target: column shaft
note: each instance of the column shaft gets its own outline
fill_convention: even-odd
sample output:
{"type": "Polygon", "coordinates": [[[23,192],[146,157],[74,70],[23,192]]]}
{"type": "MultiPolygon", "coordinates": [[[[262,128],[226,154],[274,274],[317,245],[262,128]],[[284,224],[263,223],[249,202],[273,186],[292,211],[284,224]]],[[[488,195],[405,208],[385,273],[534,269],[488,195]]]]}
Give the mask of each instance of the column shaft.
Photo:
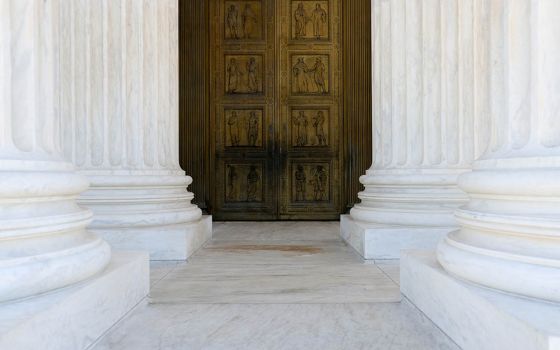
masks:
{"type": "Polygon", "coordinates": [[[372,166],[361,180],[366,189],[358,195],[362,201],[352,209],[351,216],[358,221],[379,224],[424,227],[456,227],[452,212],[467,201],[466,195],[457,186],[457,177],[470,169],[475,156],[484,150],[486,141],[475,132],[475,126],[482,127],[489,123],[489,113],[472,113],[476,108],[472,96],[477,90],[480,83],[473,80],[474,70],[483,68],[475,65],[475,58],[472,54],[474,29],[472,13],[473,1],[411,0],[380,0],[373,3],[374,111],[373,116],[374,158],[372,166]]]}
{"type": "Polygon", "coordinates": [[[185,234],[186,226],[199,223],[202,211],[190,203],[194,196],[186,189],[192,181],[179,166],[178,145],[178,0],[138,1],[134,0],[92,1],[78,1],[63,2],[64,11],[74,20],[71,26],[73,36],[66,40],[64,53],[60,58],[63,69],[63,80],[75,84],[82,83],[89,88],[80,90],[82,94],[77,96],[78,86],[66,85],[61,97],[64,134],[63,143],[65,154],[91,182],[91,188],[79,198],[79,203],[91,209],[95,214],[90,229],[102,236],[117,248],[150,250],[154,259],[185,259],[186,255],[169,252],[182,246],[177,241],[161,239],[155,245],[156,233],[175,231],[177,235],[185,234]],[[165,244],[177,246],[165,248],[165,244]]]}

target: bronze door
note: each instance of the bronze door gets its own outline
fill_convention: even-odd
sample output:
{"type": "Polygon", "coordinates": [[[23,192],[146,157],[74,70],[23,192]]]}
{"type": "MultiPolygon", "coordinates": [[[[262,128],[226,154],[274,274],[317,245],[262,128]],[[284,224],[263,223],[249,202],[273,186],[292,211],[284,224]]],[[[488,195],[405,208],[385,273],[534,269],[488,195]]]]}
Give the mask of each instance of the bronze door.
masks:
{"type": "Polygon", "coordinates": [[[215,0],[211,7],[211,71],[212,93],[210,113],[214,139],[213,144],[216,157],[214,167],[213,214],[217,219],[240,220],[308,219],[337,219],[341,212],[340,197],[341,158],[339,142],[341,133],[340,108],[340,25],[338,0],[215,0]]]}

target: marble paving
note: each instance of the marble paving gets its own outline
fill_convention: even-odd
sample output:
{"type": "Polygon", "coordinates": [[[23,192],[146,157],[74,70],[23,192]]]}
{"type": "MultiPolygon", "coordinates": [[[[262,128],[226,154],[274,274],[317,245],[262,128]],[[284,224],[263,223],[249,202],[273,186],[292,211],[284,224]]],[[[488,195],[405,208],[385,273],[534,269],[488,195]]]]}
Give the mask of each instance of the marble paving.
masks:
{"type": "Polygon", "coordinates": [[[147,300],[112,329],[93,349],[326,349],[450,349],[457,350],[457,346],[406,300],[402,302],[398,284],[398,265],[391,261],[366,263],[339,238],[339,222],[270,222],[262,223],[229,222],[214,224],[214,237],[186,263],[176,262],[153,262],[151,269],[151,293],[147,300]]]}

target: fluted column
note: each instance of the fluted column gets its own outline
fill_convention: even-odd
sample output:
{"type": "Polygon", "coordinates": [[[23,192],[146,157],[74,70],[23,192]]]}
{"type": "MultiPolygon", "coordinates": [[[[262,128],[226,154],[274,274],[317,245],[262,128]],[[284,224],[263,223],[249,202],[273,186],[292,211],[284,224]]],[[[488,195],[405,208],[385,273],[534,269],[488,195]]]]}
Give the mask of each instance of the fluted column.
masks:
{"type": "MultiPolygon", "coordinates": [[[[91,189],[79,198],[79,202],[95,213],[90,229],[101,234],[114,246],[127,249],[144,249],[152,251],[152,258],[178,258],[177,254],[170,257],[164,245],[166,238],[156,234],[173,229],[184,230],[186,224],[198,223],[202,211],[190,203],[194,196],[186,188],[192,181],[179,166],[178,142],[178,0],[131,0],[99,1],[65,1],[63,8],[64,15],[74,20],[66,27],[65,49],[60,58],[62,73],[62,124],[64,128],[62,136],[65,154],[91,182],[91,189]],[[146,238],[151,232],[153,241],[146,238]]],[[[181,249],[181,243],[169,241],[176,249],[181,249]]]]}
{"type": "Polygon", "coordinates": [[[56,111],[59,106],[56,98],[57,74],[55,62],[56,56],[59,10],[59,0],[2,0],[0,4],[0,274],[0,302],[42,293],[87,279],[102,270],[110,261],[110,248],[104,241],[84,230],[92,216],[91,212],[78,206],[75,201],[79,194],[89,187],[85,177],[78,175],[71,164],[62,160],[56,111]]]}
{"type": "Polygon", "coordinates": [[[484,125],[488,124],[489,115],[482,105],[475,105],[473,97],[482,86],[474,80],[474,71],[487,69],[472,53],[474,30],[472,19],[472,1],[424,0],[377,0],[372,3],[373,77],[373,150],[374,158],[372,166],[360,180],[366,189],[358,195],[361,200],[351,211],[351,216],[355,221],[382,225],[423,228],[456,228],[453,211],[467,200],[467,195],[456,186],[459,175],[470,170],[474,158],[484,150],[487,137],[484,125]]]}
{"type": "Polygon", "coordinates": [[[477,49],[487,51],[493,63],[488,72],[478,75],[479,79],[488,81],[490,88],[486,92],[491,101],[492,122],[490,147],[483,157],[475,162],[473,172],[462,176],[459,182],[461,188],[469,194],[470,202],[455,213],[462,229],[448,235],[438,248],[438,260],[447,271],[463,279],[500,290],[552,301],[560,302],[560,71],[558,67],[560,60],[560,2],[553,0],[520,0],[516,1],[495,1],[481,4],[476,8],[475,17],[487,23],[487,29],[475,42],[477,49]]]}

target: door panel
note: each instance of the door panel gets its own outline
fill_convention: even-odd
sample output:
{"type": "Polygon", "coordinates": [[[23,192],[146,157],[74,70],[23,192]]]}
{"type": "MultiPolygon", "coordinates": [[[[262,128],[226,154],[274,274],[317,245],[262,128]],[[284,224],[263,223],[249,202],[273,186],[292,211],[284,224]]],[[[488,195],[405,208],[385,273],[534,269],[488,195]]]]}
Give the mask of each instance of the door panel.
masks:
{"type": "Polygon", "coordinates": [[[272,108],[262,105],[252,105],[229,104],[223,106],[222,111],[218,114],[216,126],[217,182],[215,204],[222,216],[231,219],[276,219],[275,185],[273,176],[275,167],[274,161],[271,156],[273,152],[273,142],[271,138],[272,108]]]}
{"type": "Polygon", "coordinates": [[[210,52],[212,57],[211,81],[213,84],[211,114],[216,158],[214,178],[215,187],[214,196],[214,214],[217,219],[231,219],[264,220],[276,219],[277,215],[276,182],[275,173],[277,166],[273,156],[276,147],[274,135],[275,112],[274,91],[274,27],[272,19],[274,8],[271,0],[231,1],[216,0],[211,3],[211,22],[215,24],[212,31],[210,52]]]}
{"type": "Polygon", "coordinates": [[[215,25],[211,33],[211,62],[212,101],[211,112],[216,160],[215,172],[214,215],[217,219],[263,219],[336,219],[340,213],[340,192],[341,160],[339,143],[341,134],[340,109],[340,62],[339,1],[279,0],[237,1],[215,0],[211,10],[215,25]]]}
{"type": "Polygon", "coordinates": [[[280,38],[281,76],[286,78],[280,80],[280,107],[279,116],[283,125],[281,139],[282,176],[280,190],[280,199],[279,218],[284,219],[336,219],[340,213],[340,161],[339,143],[341,130],[339,120],[340,115],[339,96],[340,69],[339,64],[339,31],[337,27],[339,22],[339,2],[334,0],[326,1],[284,0],[279,4],[283,22],[279,24],[280,38]]]}

